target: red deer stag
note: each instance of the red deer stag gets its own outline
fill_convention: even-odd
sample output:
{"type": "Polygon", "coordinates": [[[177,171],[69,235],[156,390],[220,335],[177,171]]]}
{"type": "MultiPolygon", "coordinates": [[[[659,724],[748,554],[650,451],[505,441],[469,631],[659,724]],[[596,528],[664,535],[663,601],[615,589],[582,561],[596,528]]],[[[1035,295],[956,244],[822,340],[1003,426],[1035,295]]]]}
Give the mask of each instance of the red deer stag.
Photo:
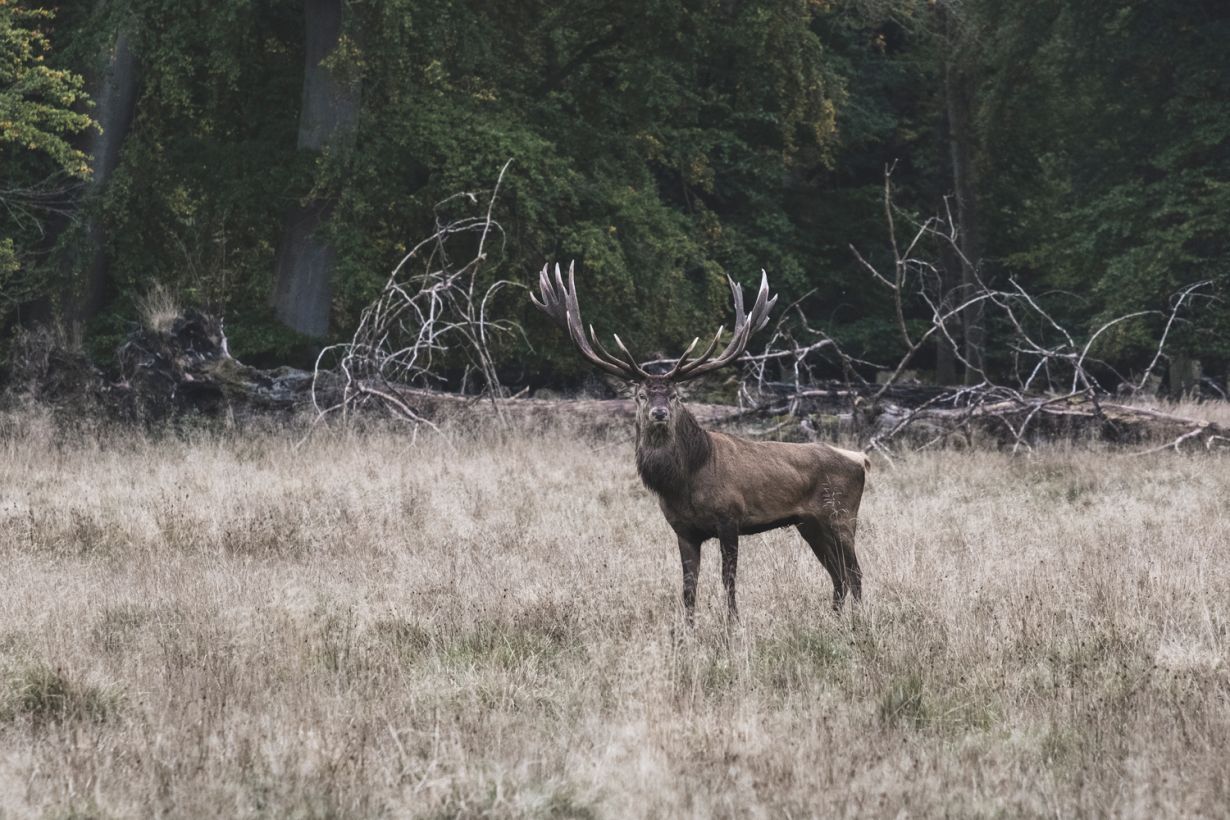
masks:
{"type": "Polygon", "coordinates": [[[688,359],[700,339],[695,339],[669,371],[653,375],[640,366],[617,335],[613,339],[623,358],[608,353],[590,326],[587,338],[576,295],[573,265],[569,267],[566,287],[557,264],[552,278],[546,265],[539,276],[539,298],[531,295],[532,302],[566,330],[583,357],[605,372],[635,384],[637,468],[644,484],[657,495],[664,516],[677,535],[683,570],[683,601],[688,622],[693,623],[701,543],[714,537],[720,541],[723,579],[730,616],[737,616],[735,586],[739,536],[795,525],[831,577],[834,585],[833,607],[838,611],[848,593],[857,601],[861,594],[861,574],[854,547],[857,513],[870,463],[865,455],[819,443],[810,444],[758,441],[704,429],[681,403],[676,385],[727,365],[742,354],[752,334],[764,326],[777,297],[770,299],[767,278],[764,274],[751,312],[745,314],[741,287],[729,279],[736,313],[733,335],[723,351],[714,355],[724,329],[720,328],[701,355],[688,359]]]}

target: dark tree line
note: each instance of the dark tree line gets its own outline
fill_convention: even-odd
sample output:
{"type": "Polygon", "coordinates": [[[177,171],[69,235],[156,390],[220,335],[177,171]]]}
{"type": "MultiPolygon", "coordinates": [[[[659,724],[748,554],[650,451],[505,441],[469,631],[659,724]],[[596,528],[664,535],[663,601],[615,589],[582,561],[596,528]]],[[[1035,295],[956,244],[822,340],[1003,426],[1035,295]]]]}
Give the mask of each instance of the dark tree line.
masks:
{"type": "MultiPolygon", "coordinates": [[[[1219,0],[770,0],[665,0],[477,3],[464,0],[268,0],[96,0],[70,3],[8,0],[0,8],[0,318],[4,338],[33,323],[57,322],[105,359],[157,287],[224,316],[234,353],[259,362],[307,357],[325,341],[346,336],[407,248],[473,203],[453,193],[486,189],[511,157],[496,217],[504,229],[489,276],[529,281],[545,260],[576,259],[596,326],[632,337],[643,352],[673,352],[725,310],[725,273],[749,283],[765,267],[776,289],[861,360],[889,360],[898,334],[895,310],[849,252],[853,244],[875,264],[887,258],[882,192],[883,170],[893,163],[901,223],[950,212],[960,245],[932,249],[943,285],[1021,282],[1067,325],[1095,328],[1113,316],[1156,307],[1189,282],[1208,279],[1222,298],[1230,293],[1230,7],[1219,0]]],[[[498,310],[523,322],[534,356],[512,335],[493,351],[510,381],[545,381],[577,375],[579,365],[518,291],[504,289],[498,310]]],[[[1200,365],[1223,384],[1230,352],[1230,306],[1204,299],[1171,338],[1175,373],[1200,365]]],[[[917,361],[946,382],[964,378],[962,361],[1007,369],[1011,357],[994,322],[974,307],[961,317],[961,362],[940,344],[917,361]]],[[[1162,328],[1147,316],[1099,337],[1098,357],[1126,374],[1146,366],[1162,328]]],[[[921,301],[905,319],[926,322],[921,301]]]]}

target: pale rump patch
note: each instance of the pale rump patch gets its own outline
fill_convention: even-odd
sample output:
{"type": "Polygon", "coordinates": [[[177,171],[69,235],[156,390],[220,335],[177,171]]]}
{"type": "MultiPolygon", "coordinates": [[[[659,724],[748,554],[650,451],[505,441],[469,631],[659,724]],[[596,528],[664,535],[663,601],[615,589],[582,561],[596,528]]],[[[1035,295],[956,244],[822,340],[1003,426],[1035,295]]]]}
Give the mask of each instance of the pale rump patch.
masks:
{"type": "Polygon", "coordinates": [[[864,452],[849,450],[828,445],[833,451],[841,455],[862,466],[865,472],[870,472],[871,464],[869,457],[864,452]]]}

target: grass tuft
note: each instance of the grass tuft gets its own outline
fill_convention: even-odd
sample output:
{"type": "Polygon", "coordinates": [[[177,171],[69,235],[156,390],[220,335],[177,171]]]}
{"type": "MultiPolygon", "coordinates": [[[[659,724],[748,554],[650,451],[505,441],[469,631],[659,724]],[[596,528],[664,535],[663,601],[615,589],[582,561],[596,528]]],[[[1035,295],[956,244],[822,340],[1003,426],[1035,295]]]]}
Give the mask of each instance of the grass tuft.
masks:
{"type": "Polygon", "coordinates": [[[110,690],[71,679],[63,670],[36,663],[8,676],[3,696],[0,700],[0,719],[11,721],[28,718],[35,726],[71,720],[104,721],[116,715],[121,701],[118,694],[110,690]]]}

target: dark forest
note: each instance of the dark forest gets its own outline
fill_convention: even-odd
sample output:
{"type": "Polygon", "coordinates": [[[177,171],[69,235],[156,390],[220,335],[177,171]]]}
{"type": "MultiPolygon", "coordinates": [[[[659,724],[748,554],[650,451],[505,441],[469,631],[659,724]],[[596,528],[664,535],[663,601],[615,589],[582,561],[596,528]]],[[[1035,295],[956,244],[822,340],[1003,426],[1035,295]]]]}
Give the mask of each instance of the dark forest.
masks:
{"type": "MultiPolygon", "coordinates": [[[[855,256],[891,266],[884,202],[884,172],[891,167],[899,231],[937,214],[952,225],[960,254],[938,243],[924,249],[939,286],[1025,287],[1063,325],[1086,333],[1115,317],[1145,312],[1100,334],[1094,351],[1110,387],[1148,367],[1176,292],[1196,282],[1210,282],[1180,314],[1157,372],[1162,386],[1224,391],[1230,345],[1230,50],[1230,7],[1218,0],[1039,0],[832,0],[471,3],[453,0],[284,0],[0,2],[0,346],[25,329],[49,324],[103,365],[157,295],[223,317],[233,354],[252,363],[309,365],[322,345],[347,337],[408,248],[474,201],[457,193],[489,190],[510,159],[494,215],[504,229],[481,276],[531,284],[544,262],[575,260],[591,323],[634,340],[642,354],[672,355],[730,309],[726,275],[749,285],[766,269],[776,291],[861,362],[895,361],[899,336],[894,305],[855,256]]],[[[494,310],[525,329],[493,341],[495,362],[507,384],[575,384],[586,368],[516,288],[502,290],[494,310]]],[[[1012,347],[994,315],[968,312],[953,327],[966,354],[1000,372],[1011,368],[1012,347]]],[[[965,367],[939,344],[921,350],[912,365],[924,379],[959,384],[965,367]]],[[[922,301],[906,299],[903,319],[922,328],[930,315],[922,301]]]]}

